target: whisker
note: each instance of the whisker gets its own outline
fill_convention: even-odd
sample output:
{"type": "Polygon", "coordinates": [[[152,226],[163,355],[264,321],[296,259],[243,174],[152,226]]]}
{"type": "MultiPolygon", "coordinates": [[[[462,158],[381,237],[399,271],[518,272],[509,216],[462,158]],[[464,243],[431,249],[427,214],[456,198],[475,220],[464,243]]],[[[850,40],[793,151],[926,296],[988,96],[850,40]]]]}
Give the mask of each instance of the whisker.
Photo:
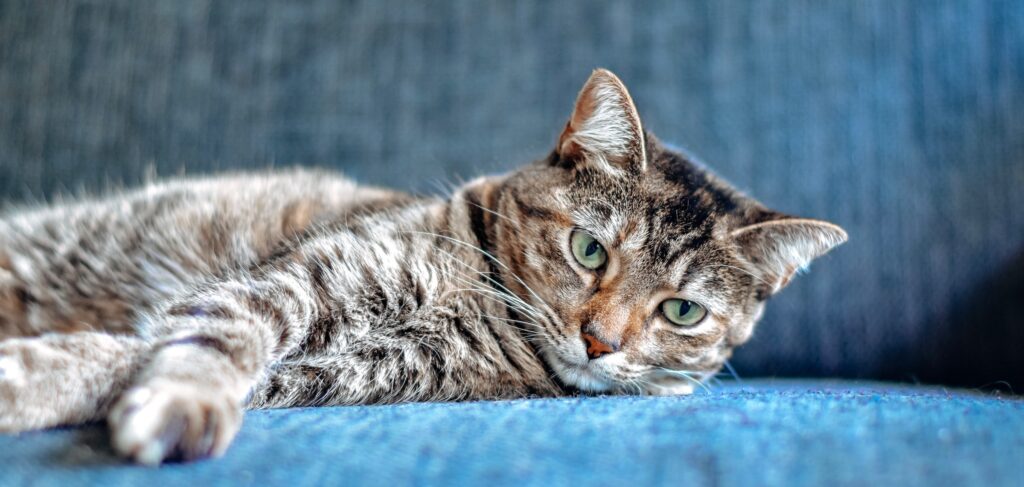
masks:
{"type": "Polygon", "coordinates": [[[642,384],[641,384],[636,376],[631,378],[626,378],[626,385],[630,386],[636,389],[635,394],[639,395],[643,395],[645,391],[642,384]]]}
{"type": "Polygon", "coordinates": [[[448,291],[451,292],[472,292],[479,293],[481,296],[489,298],[504,304],[510,308],[528,315],[533,311],[525,308],[521,308],[514,304],[507,302],[500,293],[490,290],[475,288],[461,288],[448,291]]]}
{"type": "Polygon", "coordinates": [[[514,278],[536,299],[547,306],[547,303],[518,276],[505,264],[492,254],[472,244],[452,237],[430,232],[411,231],[411,233],[415,233],[442,238],[457,244],[466,246],[481,253],[493,261],[504,269],[514,278]]]}
{"type": "Polygon", "coordinates": [[[542,335],[534,329],[519,326],[517,323],[527,323],[521,321],[508,319],[486,315],[479,315],[482,317],[499,321],[508,322],[507,325],[518,330],[522,335],[528,339],[533,340],[540,338],[542,335]]]}
{"type": "Polygon", "coordinates": [[[684,378],[690,381],[699,386],[707,392],[711,392],[710,388],[703,382],[695,378],[690,374],[696,374],[695,372],[669,369],[660,366],[657,370],[667,373],[671,375],[684,378]]]}
{"type": "Polygon", "coordinates": [[[493,278],[489,274],[476,269],[462,261],[452,254],[442,249],[434,247],[436,250],[444,254],[450,258],[452,262],[454,262],[464,266],[485,279],[492,284],[501,288],[505,292],[511,296],[524,304],[528,304],[516,295],[509,289],[493,278]]]}
{"type": "Polygon", "coordinates": [[[543,318],[540,310],[514,295],[493,289],[480,286],[476,283],[456,277],[457,281],[470,287],[467,289],[459,289],[459,291],[474,291],[496,296],[502,299],[507,306],[529,313],[531,317],[538,318],[543,318]]]}
{"type": "Polygon", "coordinates": [[[467,246],[488,256],[504,267],[509,273],[513,277],[539,301],[538,305],[528,303],[498,281],[491,277],[489,273],[485,273],[463,262],[451,253],[437,247],[434,249],[449,257],[452,261],[465,267],[503,291],[500,295],[513,300],[519,304],[532,310],[528,315],[539,320],[544,330],[553,334],[565,336],[556,326],[545,326],[546,321],[554,321],[555,312],[551,311],[551,307],[541,298],[518,276],[498,260],[485,251],[463,241],[437,234],[426,232],[414,232],[442,238],[467,246]],[[537,306],[541,306],[548,309],[541,309],[537,306]]]}
{"type": "Polygon", "coordinates": [[[736,382],[742,384],[742,380],[729,361],[725,359],[724,364],[725,368],[726,368],[736,382]]]}
{"type": "Polygon", "coordinates": [[[526,332],[531,333],[535,336],[538,336],[538,330],[536,329],[541,326],[537,323],[533,322],[500,317],[486,314],[480,314],[481,317],[512,323],[532,326],[537,328],[532,329],[524,328],[518,328],[526,332]]]}
{"type": "Polygon", "coordinates": [[[509,217],[505,215],[476,203],[466,200],[471,205],[501,218],[503,218],[514,225],[518,225],[518,222],[514,221],[509,217]]]}

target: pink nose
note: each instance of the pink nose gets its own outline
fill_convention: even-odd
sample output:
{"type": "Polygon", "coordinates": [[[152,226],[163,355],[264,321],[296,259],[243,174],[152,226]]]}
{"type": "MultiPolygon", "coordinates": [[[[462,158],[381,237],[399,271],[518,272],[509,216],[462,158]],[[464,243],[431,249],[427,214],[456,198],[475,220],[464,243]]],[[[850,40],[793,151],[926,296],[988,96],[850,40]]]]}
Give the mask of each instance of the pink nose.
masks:
{"type": "Polygon", "coordinates": [[[581,332],[581,335],[587,347],[586,351],[589,359],[592,360],[596,359],[604,355],[617,351],[617,347],[604,342],[593,335],[585,332],[581,332]]]}

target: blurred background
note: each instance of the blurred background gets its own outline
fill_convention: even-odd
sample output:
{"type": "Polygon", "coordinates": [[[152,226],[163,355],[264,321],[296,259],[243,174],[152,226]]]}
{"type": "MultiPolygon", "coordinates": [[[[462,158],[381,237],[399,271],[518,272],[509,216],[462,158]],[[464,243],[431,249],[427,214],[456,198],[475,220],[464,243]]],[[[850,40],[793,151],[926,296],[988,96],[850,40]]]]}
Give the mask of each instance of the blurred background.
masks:
{"type": "Polygon", "coordinates": [[[629,85],[647,129],[698,154],[717,172],[771,206],[794,214],[831,220],[848,229],[851,241],[824,259],[774,300],[750,344],[739,350],[734,363],[742,376],[833,376],[897,380],[1024,392],[1024,2],[872,0],[852,2],[785,1],[559,2],[284,1],[0,1],[0,200],[5,209],[162,176],[297,165],[340,168],[360,181],[429,193],[461,179],[514,168],[551,150],[579,88],[594,67],[611,68],[629,85]]]}

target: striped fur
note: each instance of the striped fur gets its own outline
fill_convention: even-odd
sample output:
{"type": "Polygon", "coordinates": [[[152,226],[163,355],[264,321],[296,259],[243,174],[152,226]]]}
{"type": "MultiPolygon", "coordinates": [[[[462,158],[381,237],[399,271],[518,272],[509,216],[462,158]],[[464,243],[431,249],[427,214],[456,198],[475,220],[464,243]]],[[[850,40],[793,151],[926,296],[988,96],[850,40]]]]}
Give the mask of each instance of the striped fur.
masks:
{"type": "Polygon", "coordinates": [[[581,392],[682,394],[719,369],[735,347],[746,341],[767,297],[778,291],[795,271],[846,238],[842,230],[828,223],[783,216],[740,194],[644,132],[628,92],[613,74],[599,70],[587,83],[555,152],[508,175],[473,180],[445,199],[420,197],[357,185],[339,175],[311,170],[172,181],[102,198],[13,213],[0,220],[0,430],[17,431],[107,418],[116,450],[137,461],[156,464],[172,457],[190,459],[223,453],[239,427],[242,407],[258,408],[551,396],[581,392]],[[609,266],[596,273],[575,264],[568,243],[572,230],[588,231],[609,250],[609,266]],[[690,330],[670,325],[657,306],[673,296],[700,302],[710,316],[690,330]],[[615,351],[595,359],[587,358],[583,330],[615,351]]]}

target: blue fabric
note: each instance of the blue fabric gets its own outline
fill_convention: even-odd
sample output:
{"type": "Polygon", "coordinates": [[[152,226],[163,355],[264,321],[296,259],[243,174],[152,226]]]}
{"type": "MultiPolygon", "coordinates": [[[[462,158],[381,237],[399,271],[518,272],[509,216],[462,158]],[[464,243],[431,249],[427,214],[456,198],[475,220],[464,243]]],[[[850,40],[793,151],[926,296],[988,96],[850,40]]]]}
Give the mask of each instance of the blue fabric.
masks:
{"type": "Polygon", "coordinates": [[[687,397],[588,397],[545,400],[279,410],[249,412],[237,440],[224,458],[199,463],[169,465],[156,469],[124,465],[110,455],[103,427],[39,432],[0,437],[0,485],[273,485],[673,485],[751,486],[756,485],[951,485],[1024,486],[1024,400],[953,390],[874,383],[761,381],[722,386],[687,397]]]}

